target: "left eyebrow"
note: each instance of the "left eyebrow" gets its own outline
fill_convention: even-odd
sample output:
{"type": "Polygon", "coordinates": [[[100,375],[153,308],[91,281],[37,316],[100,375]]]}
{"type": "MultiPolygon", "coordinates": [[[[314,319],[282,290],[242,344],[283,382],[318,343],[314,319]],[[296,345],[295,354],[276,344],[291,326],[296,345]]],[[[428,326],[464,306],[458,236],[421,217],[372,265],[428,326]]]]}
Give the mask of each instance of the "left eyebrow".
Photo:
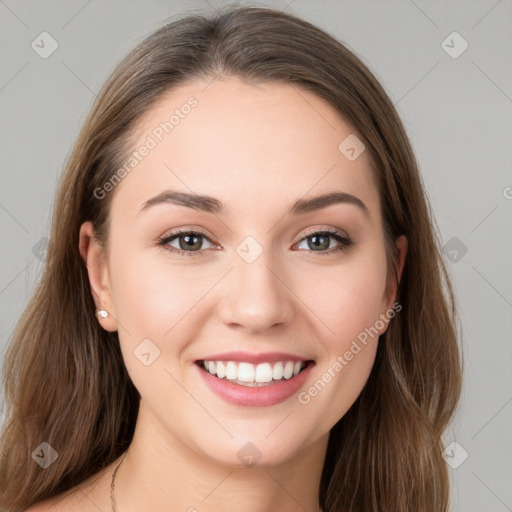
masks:
{"type": "Polygon", "coordinates": [[[368,208],[362,200],[351,194],[340,191],[334,191],[311,198],[305,199],[300,199],[295,202],[290,209],[290,213],[295,215],[299,214],[308,213],[336,204],[344,203],[353,205],[357,207],[369,218],[370,216],[368,208]]]}
{"type": "Polygon", "coordinates": [[[225,205],[217,199],[210,196],[194,194],[183,192],[167,190],[150,199],[144,203],[139,213],[148,208],[155,205],[165,203],[173,204],[211,213],[226,213],[225,205]]]}
{"type": "MultiPolygon", "coordinates": [[[[197,210],[215,214],[225,214],[227,211],[226,206],[219,200],[211,196],[194,194],[170,190],[167,190],[150,199],[144,203],[139,213],[157,204],[168,203],[183,206],[197,210]]],[[[303,199],[299,199],[293,203],[289,211],[290,214],[297,215],[311,212],[322,209],[335,204],[350,204],[359,208],[368,218],[370,217],[369,210],[362,200],[351,194],[340,191],[334,191],[311,198],[303,199]]]]}

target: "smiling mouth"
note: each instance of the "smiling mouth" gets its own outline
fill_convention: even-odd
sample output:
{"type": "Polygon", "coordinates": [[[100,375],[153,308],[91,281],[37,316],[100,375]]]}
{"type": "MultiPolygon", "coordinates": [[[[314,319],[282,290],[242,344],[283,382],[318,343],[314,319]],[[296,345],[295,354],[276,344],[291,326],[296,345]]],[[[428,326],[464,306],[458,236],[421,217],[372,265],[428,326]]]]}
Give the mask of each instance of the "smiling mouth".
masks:
{"type": "Polygon", "coordinates": [[[246,362],[224,361],[213,361],[199,360],[195,363],[202,370],[221,380],[248,387],[262,387],[271,386],[292,379],[301,373],[307,368],[316,363],[312,360],[304,361],[288,361],[266,362],[255,365],[246,362]]]}

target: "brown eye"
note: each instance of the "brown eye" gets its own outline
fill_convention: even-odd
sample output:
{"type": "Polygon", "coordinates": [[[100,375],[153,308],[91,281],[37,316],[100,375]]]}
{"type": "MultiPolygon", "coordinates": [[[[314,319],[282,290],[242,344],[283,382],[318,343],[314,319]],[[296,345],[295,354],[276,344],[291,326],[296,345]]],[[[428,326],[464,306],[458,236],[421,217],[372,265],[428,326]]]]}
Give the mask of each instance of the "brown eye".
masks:
{"type": "MultiPolygon", "coordinates": [[[[202,244],[201,235],[191,234],[193,235],[178,235],[172,238],[179,240],[180,249],[186,250],[187,249],[192,249],[197,250],[201,248],[202,244]]],[[[171,240],[170,239],[169,244],[171,240]]]]}
{"type": "Polygon", "coordinates": [[[300,244],[307,240],[307,245],[306,249],[322,255],[332,254],[339,251],[344,250],[354,244],[350,239],[342,235],[335,231],[319,231],[310,234],[302,239],[299,243],[300,244]],[[331,240],[334,240],[338,242],[338,246],[331,246],[331,240]]]}
{"type": "Polygon", "coordinates": [[[203,233],[190,230],[188,231],[179,231],[171,233],[160,240],[159,244],[171,252],[177,253],[181,255],[190,256],[200,255],[203,251],[203,241],[206,240],[211,243],[210,239],[203,233]],[[171,242],[176,243],[176,241],[179,246],[171,245],[171,242]]]}

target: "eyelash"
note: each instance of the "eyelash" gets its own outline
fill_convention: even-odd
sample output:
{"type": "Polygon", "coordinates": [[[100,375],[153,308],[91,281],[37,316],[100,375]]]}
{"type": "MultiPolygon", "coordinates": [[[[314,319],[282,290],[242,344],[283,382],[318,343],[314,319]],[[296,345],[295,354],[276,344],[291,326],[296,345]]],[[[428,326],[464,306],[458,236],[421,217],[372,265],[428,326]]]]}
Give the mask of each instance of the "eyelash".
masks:
{"type": "MultiPolygon", "coordinates": [[[[209,241],[213,243],[208,235],[204,232],[200,230],[185,230],[179,229],[158,239],[158,245],[171,252],[172,253],[182,256],[191,257],[201,256],[205,250],[195,251],[186,251],[172,247],[167,244],[174,239],[182,235],[201,235],[209,241]]],[[[347,237],[339,230],[317,230],[306,233],[297,243],[302,241],[315,235],[327,235],[337,240],[340,244],[339,246],[325,251],[310,251],[322,256],[329,255],[345,250],[353,245],[353,241],[347,237]]]]}

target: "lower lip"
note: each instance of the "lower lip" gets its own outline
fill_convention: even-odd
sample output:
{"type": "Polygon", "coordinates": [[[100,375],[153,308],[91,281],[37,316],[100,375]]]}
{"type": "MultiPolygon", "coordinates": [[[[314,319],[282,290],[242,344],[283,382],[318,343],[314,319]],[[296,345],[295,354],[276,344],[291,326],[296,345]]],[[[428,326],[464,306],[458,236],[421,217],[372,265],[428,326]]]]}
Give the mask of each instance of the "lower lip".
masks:
{"type": "Polygon", "coordinates": [[[209,388],[219,397],[229,403],[240,406],[262,407],[271,406],[283,402],[299,390],[308,378],[315,362],[310,361],[304,370],[294,377],[287,379],[283,379],[276,383],[267,386],[253,387],[245,386],[230,382],[212,375],[197,364],[195,364],[202,378],[209,388]]]}

